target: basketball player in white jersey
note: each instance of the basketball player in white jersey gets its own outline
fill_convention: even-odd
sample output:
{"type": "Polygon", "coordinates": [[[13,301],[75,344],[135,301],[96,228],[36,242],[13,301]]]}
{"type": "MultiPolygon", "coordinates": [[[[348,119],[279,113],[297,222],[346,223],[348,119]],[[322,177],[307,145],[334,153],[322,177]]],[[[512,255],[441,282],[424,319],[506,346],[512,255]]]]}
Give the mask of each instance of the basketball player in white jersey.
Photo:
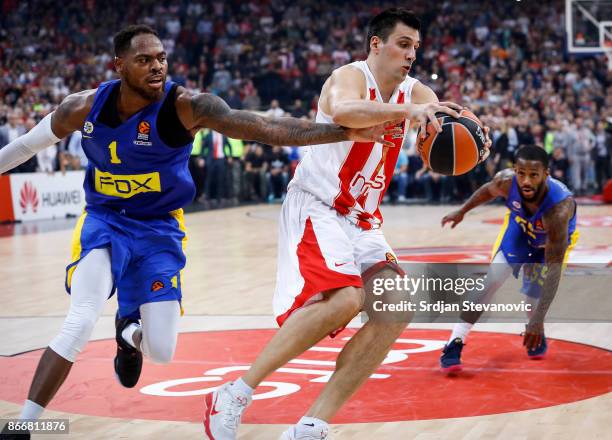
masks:
{"type": "MultiPolygon", "coordinates": [[[[280,215],[277,283],[273,304],[279,330],[244,376],[207,395],[204,425],[208,438],[215,440],[235,440],[242,412],[251,401],[253,391],[267,376],[329,335],[334,336],[350,322],[371,299],[367,286],[372,277],[393,277],[403,273],[381,231],[382,218],[379,205],[391,180],[408,120],[418,120],[422,127],[439,110],[456,117],[461,107],[452,103],[439,104],[433,90],[408,76],[420,42],[418,19],[409,11],[394,8],[383,12],[371,20],[368,31],[367,61],[355,62],[335,70],[323,86],[316,122],[335,123],[350,127],[365,127],[393,120],[402,133],[391,137],[392,147],[377,143],[340,142],[311,147],[296,170],[280,215]]],[[[303,418],[282,435],[281,439],[327,439],[330,419],[383,361],[391,346],[405,328],[410,317],[407,313],[389,320],[369,314],[369,320],[349,341],[338,356],[335,371],[322,392],[303,418]]]]}

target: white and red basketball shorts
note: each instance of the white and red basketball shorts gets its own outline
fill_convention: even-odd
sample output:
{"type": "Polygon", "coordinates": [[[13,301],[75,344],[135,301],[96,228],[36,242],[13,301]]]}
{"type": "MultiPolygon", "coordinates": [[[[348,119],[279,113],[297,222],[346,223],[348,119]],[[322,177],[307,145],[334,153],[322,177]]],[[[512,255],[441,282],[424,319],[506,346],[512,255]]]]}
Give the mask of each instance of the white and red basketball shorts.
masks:
{"type": "Polygon", "coordinates": [[[282,207],[279,222],[278,263],[276,287],[273,302],[274,313],[280,326],[295,310],[322,299],[322,292],[349,286],[363,287],[362,274],[373,266],[385,261],[396,261],[395,255],[380,229],[365,230],[358,227],[331,207],[325,204],[311,194],[294,188],[289,191],[282,207]]]}

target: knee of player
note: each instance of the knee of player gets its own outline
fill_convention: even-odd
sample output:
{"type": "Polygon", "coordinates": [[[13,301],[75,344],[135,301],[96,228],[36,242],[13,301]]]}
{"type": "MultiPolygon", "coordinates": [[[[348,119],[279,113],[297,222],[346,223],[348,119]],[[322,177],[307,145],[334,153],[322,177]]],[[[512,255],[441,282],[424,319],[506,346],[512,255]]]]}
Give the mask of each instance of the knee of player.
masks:
{"type": "Polygon", "coordinates": [[[149,359],[153,362],[159,364],[167,364],[171,362],[173,358],[174,353],[174,349],[167,349],[165,350],[158,350],[150,353],[149,359]]]}
{"type": "Polygon", "coordinates": [[[175,346],[172,344],[154,344],[149,345],[148,350],[145,350],[145,355],[153,362],[159,364],[167,364],[171,362],[174,356],[175,346]]]}
{"type": "Polygon", "coordinates": [[[336,306],[335,311],[344,317],[351,318],[358,314],[363,307],[364,297],[363,289],[352,287],[347,287],[337,291],[334,295],[337,295],[334,302],[336,306]]]}
{"type": "Polygon", "coordinates": [[[412,313],[405,313],[401,314],[398,314],[390,319],[372,319],[372,324],[377,326],[378,330],[377,333],[382,337],[396,339],[401,335],[408,325],[413,315],[412,313]]]}
{"type": "Polygon", "coordinates": [[[76,316],[71,316],[70,313],[65,322],[65,328],[72,330],[71,334],[74,333],[80,335],[88,335],[92,332],[95,325],[97,321],[97,316],[88,316],[84,315],[76,316]]]}

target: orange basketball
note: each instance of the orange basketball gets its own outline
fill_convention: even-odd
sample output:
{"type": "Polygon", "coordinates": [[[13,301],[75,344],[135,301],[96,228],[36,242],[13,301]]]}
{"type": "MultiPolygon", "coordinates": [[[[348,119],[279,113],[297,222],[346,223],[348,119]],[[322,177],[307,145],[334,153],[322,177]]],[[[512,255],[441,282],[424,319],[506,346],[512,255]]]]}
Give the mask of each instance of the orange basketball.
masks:
{"type": "Polygon", "coordinates": [[[437,133],[431,122],[427,124],[424,139],[420,138],[420,130],[417,139],[417,148],[424,163],[435,172],[446,175],[459,175],[467,173],[474,168],[485,153],[484,147],[485,141],[483,126],[481,122],[471,111],[463,109],[460,113],[460,118],[454,118],[444,113],[437,113],[436,116],[442,128],[441,132],[437,133]]]}

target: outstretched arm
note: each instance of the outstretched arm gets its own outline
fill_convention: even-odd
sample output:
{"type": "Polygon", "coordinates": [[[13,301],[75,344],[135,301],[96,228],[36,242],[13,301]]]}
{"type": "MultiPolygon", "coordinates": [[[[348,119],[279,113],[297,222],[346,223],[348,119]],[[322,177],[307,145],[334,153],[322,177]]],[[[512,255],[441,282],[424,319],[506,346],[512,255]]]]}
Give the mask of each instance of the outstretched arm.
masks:
{"type": "Polygon", "coordinates": [[[511,169],[505,169],[497,173],[491,181],[486,183],[476,190],[460,209],[445,216],[441,223],[443,227],[446,223],[451,222],[451,228],[453,228],[462,221],[465,214],[471,210],[500,196],[506,198],[508,196],[514,173],[511,169]]]}
{"type": "Polygon", "coordinates": [[[334,122],[349,127],[366,127],[376,124],[407,119],[416,121],[423,130],[428,121],[433,124],[437,131],[442,131],[439,123],[435,116],[435,112],[443,112],[457,118],[462,106],[449,102],[439,103],[436,95],[430,88],[418,82],[414,86],[409,104],[401,104],[385,103],[370,99],[366,94],[366,81],[363,72],[352,66],[348,65],[335,70],[323,87],[320,102],[321,109],[332,117],[334,122]]]}
{"type": "Polygon", "coordinates": [[[386,130],[382,125],[360,130],[349,129],[333,124],[321,124],[290,117],[280,118],[263,117],[253,112],[240,110],[233,110],[221,99],[216,96],[204,93],[191,96],[184,92],[177,100],[177,111],[183,125],[190,130],[195,130],[206,127],[217,131],[236,139],[250,140],[272,145],[283,145],[299,146],[337,142],[349,140],[358,141],[376,141],[393,147],[392,142],[384,140],[384,136],[398,132],[397,128],[386,130]]]}
{"type": "Polygon", "coordinates": [[[370,99],[366,94],[366,81],[364,73],[355,67],[348,65],[336,69],[324,84],[319,103],[322,110],[332,117],[333,121],[338,124],[349,127],[365,127],[395,120],[403,120],[408,118],[408,108],[406,104],[397,104],[385,103],[370,99]]]}
{"type": "Polygon", "coordinates": [[[568,245],[568,225],[575,212],[575,202],[573,198],[567,198],[548,211],[543,218],[543,224],[547,234],[547,240],[545,246],[545,265],[541,271],[544,278],[541,295],[534,313],[527,326],[524,337],[524,344],[529,349],[534,349],[540,345],[542,340],[544,319],[550,306],[556,295],[563,268],[563,262],[568,245]]]}
{"type": "Polygon", "coordinates": [[[93,94],[91,90],[66,97],[56,110],[44,118],[27,133],[14,140],[0,150],[0,175],[23,163],[40,151],[56,143],[62,138],[82,127],[86,116],[89,111],[88,96],[93,94]]]}

